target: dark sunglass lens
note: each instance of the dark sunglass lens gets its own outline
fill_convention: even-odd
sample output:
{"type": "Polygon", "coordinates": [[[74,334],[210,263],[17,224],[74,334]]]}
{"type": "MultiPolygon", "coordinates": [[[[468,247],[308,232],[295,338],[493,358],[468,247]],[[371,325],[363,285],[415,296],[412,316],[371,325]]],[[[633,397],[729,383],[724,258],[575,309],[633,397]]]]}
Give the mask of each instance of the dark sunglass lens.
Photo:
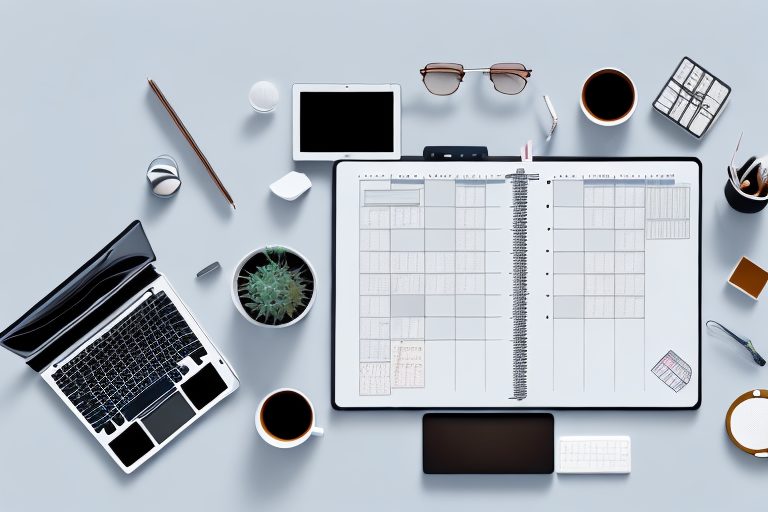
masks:
{"type": "Polygon", "coordinates": [[[438,95],[449,95],[455,92],[458,88],[460,84],[461,78],[458,73],[450,71],[432,71],[428,70],[424,76],[424,83],[427,89],[432,93],[438,95]]]}
{"type": "Polygon", "coordinates": [[[490,77],[497,91],[506,94],[512,95],[520,93],[526,87],[527,81],[524,76],[527,72],[522,64],[496,64],[490,68],[491,70],[490,77]]]}

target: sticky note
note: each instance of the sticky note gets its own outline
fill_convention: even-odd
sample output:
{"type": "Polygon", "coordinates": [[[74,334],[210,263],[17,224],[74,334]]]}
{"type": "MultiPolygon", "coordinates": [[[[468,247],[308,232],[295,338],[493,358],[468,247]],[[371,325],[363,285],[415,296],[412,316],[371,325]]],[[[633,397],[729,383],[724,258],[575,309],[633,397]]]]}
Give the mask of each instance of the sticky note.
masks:
{"type": "Polygon", "coordinates": [[[768,272],[747,258],[743,256],[729,277],[728,281],[731,285],[755,299],[757,299],[768,281],[768,272]]]}

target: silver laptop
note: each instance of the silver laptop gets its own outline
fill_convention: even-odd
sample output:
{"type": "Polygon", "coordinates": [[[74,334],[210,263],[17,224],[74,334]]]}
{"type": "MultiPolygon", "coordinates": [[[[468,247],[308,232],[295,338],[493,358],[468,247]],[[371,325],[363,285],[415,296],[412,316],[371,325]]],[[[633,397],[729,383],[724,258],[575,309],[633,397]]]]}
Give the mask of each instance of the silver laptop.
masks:
{"type": "Polygon", "coordinates": [[[28,365],[41,375],[125,472],[130,473],[158,452],[181,432],[236,389],[240,383],[235,373],[167,281],[152,265],[155,256],[139,221],[134,221],[114,240],[13,324],[0,334],[0,344],[25,359],[28,365]]]}

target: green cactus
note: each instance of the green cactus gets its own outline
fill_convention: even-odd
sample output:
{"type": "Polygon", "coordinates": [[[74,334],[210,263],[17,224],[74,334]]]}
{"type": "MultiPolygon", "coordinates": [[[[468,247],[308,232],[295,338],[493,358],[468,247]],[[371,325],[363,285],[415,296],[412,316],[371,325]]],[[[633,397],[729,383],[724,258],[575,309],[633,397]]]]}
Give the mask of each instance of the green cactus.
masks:
{"type": "Polygon", "coordinates": [[[247,271],[238,278],[244,281],[238,288],[240,298],[244,299],[244,306],[255,315],[255,320],[271,324],[282,323],[286,316],[290,319],[307,305],[308,299],[307,281],[304,276],[305,268],[302,264],[299,268],[290,268],[285,258],[285,248],[268,248],[263,252],[269,263],[258,268],[252,273],[247,271]]]}

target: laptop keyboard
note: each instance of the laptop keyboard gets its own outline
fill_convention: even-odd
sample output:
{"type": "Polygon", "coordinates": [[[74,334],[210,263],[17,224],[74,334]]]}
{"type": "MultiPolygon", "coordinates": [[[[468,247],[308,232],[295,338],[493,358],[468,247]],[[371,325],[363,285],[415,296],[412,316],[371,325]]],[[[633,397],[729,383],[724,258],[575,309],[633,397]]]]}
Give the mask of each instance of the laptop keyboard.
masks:
{"type": "Polygon", "coordinates": [[[160,396],[147,396],[158,388],[173,389],[172,382],[180,382],[190,368],[177,364],[188,355],[197,360],[205,354],[205,350],[175,306],[164,292],[158,292],[143,302],[132,312],[52,375],[54,381],[71,402],[97,432],[103,429],[109,434],[115,431],[115,426],[134,418],[125,411],[135,410],[144,403],[148,405],[160,396]]]}

